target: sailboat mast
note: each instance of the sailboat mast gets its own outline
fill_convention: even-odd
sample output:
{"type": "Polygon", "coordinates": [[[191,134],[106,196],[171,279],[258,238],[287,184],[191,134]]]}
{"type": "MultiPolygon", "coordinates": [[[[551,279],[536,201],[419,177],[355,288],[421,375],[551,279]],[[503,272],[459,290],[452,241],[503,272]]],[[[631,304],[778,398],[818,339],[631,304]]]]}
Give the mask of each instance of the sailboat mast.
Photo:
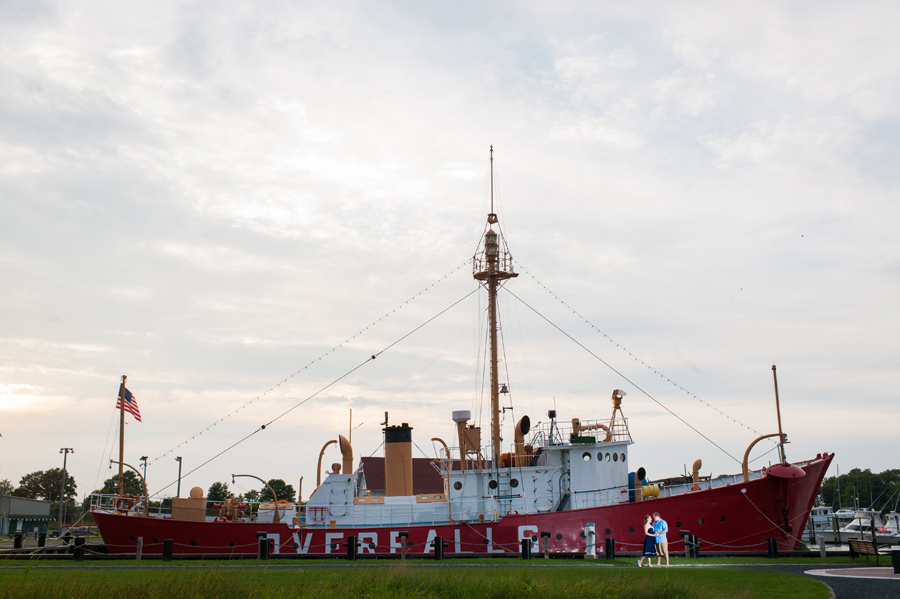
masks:
{"type": "Polygon", "coordinates": [[[120,415],[120,419],[119,428],[120,432],[119,439],[119,454],[118,491],[119,495],[124,495],[124,489],[124,428],[125,400],[124,395],[127,376],[122,374],[122,380],[119,393],[120,415]]]}
{"type": "Polygon", "coordinates": [[[490,371],[492,460],[495,467],[499,464],[501,450],[498,356],[497,332],[498,328],[497,315],[497,291],[502,281],[519,276],[512,270],[512,259],[505,247],[501,250],[502,237],[492,227],[498,220],[493,204],[493,149],[491,145],[490,154],[491,186],[491,211],[487,216],[488,229],[483,238],[483,246],[473,261],[473,275],[475,279],[486,283],[488,294],[488,304],[490,351],[490,371]]]}

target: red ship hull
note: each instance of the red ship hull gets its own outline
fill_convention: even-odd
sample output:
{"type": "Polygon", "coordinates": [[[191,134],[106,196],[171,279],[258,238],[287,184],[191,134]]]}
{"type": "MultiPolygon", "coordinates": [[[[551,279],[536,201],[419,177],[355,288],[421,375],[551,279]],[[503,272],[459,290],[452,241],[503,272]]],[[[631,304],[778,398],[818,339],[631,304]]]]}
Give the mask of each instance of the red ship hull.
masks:
{"type": "Polygon", "coordinates": [[[746,482],[638,502],[540,514],[507,514],[495,522],[377,527],[333,528],[317,527],[293,528],[285,524],[245,522],[194,522],[119,514],[97,510],[93,514],[109,553],[135,553],[138,538],[142,538],[142,553],[161,554],[164,540],[173,540],[175,554],[257,554],[259,532],[269,537],[271,554],[345,555],[347,537],[356,536],[361,557],[370,554],[399,554],[405,537],[409,554],[429,554],[433,552],[433,538],[443,537],[446,555],[498,555],[519,553],[522,539],[532,538],[534,551],[543,550],[542,533],[549,533],[549,550],[554,553],[584,553],[586,549],[585,524],[595,523],[597,549],[602,552],[605,539],[613,539],[616,552],[639,552],[643,542],[641,526],[643,515],[657,511],[669,524],[668,540],[671,551],[684,550],[683,530],[699,537],[704,552],[753,552],[766,550],[768,539],[775,539],[779,550],[796,550],[799,539],[833,454],[826,454],[801,465],[806,474],[798,478],[784,478],[768,475],[746,482]]]}

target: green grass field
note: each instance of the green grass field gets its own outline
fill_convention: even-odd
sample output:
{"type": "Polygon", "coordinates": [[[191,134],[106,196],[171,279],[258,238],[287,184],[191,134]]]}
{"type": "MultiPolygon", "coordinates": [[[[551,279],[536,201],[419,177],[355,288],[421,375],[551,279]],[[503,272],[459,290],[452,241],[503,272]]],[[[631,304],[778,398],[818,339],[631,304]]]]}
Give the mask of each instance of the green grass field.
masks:
{"type": "MultiPolygon", "coordinates": [[[[597,567],[550,568],[542,567],[500,568],[469,567],[459,568],[419,568],[397,563],[385,568],[341,568],[309,569],[281,567],[274,561],[267,568],[243,569],[219,563],[219,567],[183,567],[175,569],[154,568],[147,570],[105,569],[90,566],[71,570],[54,570],[38,567],[24,569],[0,568],[0,596],[13,599],[79,597],[98,599],[127,597],[137,599],[247,598],[276,599],[292,597],[356,597],[360,598],[535,599],[679,599],[758,598],[825,599],[830,595],[825,585],[813,579],[777,572],[720,568],[631,568],[597,567]]],[[[71,561],[57,565],[73,566],[71,561]]]]}

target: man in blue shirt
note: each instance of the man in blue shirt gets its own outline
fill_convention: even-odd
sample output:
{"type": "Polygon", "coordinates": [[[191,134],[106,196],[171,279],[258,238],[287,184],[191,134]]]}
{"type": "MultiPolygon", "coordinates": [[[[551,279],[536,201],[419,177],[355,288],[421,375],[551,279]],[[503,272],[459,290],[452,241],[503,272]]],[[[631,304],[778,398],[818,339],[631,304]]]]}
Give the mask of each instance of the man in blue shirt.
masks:
{"type": "Polygon", "coordinates": [[[658,567],[664,554],[666,563],[667,568],[669,565],[669,557],[666,533],[668,530],[668,526],[665,520],[661,519],[659,512],[654,512],[652,516],[653,522],[653,526],[654,532],[658,535],[655,537],[657,554],[658,558],[657,563],[658,567]]]}

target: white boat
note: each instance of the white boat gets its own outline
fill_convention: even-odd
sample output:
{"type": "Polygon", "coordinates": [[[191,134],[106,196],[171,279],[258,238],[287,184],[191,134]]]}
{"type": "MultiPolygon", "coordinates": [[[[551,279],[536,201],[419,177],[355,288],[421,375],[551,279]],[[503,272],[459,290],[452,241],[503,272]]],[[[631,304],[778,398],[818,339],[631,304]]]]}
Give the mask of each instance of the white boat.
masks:
{"type": "MultiPolygon", "coordinates": [[[[852,539],[873,541],[877,544],[900,544],[900,536],[898,536],[898,518],[896,513],[889,514],[888,520],[882,518],[881,513],[871,510],[857,510],[849,523],[841,527],[835,532],[833,522],[831,529],[817,532],[818,537],[830,544],[842,544],[852,539]]],[[[840,519],[840,510],[835,515],[840,519]]]]}

